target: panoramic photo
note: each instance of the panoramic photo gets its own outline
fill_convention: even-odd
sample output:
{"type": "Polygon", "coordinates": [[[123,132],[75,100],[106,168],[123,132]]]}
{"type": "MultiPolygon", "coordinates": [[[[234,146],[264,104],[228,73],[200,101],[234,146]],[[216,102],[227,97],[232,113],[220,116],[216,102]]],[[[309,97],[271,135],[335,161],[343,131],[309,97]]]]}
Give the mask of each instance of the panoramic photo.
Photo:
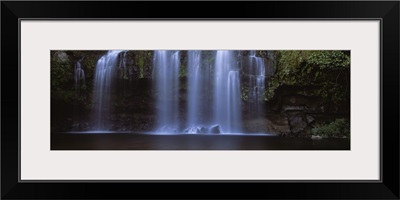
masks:
{"type": "Polygon", "coordinates": [[[90,51],[74,50],[51,50],[51,150],[350,150],[350,51],[344,50],[153,50],[94,50],[90,51]]]}

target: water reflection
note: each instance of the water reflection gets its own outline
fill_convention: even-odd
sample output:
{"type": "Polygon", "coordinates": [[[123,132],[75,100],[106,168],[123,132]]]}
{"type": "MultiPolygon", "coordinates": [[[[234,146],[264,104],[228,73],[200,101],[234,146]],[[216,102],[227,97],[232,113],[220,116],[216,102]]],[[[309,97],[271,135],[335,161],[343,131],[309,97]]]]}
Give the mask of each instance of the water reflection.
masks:
{"type": "Polygon", "coordinates": [[[123,133],[119,132],[95,132],[92,131],[88,132],[53,133],[51,136],[51,149],[54,150],[350,150],[350,139],[331,139],[313,140],[309,138],[283,138],[275,136],[263,134],[185,134],[168,134],[164,133],[163,135],[156,133],[133,133],[127,132],[123,133]]]}

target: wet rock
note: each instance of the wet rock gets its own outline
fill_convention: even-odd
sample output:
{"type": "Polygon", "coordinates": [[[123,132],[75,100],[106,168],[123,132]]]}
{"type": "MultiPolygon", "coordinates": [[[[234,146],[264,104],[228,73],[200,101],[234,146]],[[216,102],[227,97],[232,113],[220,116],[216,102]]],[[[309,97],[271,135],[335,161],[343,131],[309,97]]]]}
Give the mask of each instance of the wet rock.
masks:
{"type": "Polygon", "coordinates": [[[207,133],[207,128],[205,127],[198,127],[198,133],[207,133]]]}
{"type": "Polygon", "coordinates": [[[196,127],[190,127],[186,129],[185,128],[184,132],[187,133],[193,134],[198,133],[198,128],[196,127]]]}
{"type": "MultiPolygon", "coordinates": [[[[199,126],[195,127],[190,127],[185,129],[184,132],[186,133],[197,134],[204,133],[208,133],[208,128],[203,126],[199,126]]],[[[210,128],[211,130],[211,127],[210,128]]]]}
{"type": "Polygon", "coordinates": [[[261,118],[258,118],[254,119],[247,119],[244,121],[243,122],[243,130],[244,132],[253,133],[270,133],[271,131],[271,127],[269,126],[270,122],[268,119],[261,118]]]}
{"type": "Polygon", "coordinates": [[[322,138],[322,136],[316,135],[312,135],[311,138],[313,140],[321,140],[322,138]]]}
{"type": "Polygon", "coordinates": [[[265,119],[249,120],[244,121],[244,125],[243,128],[244,132],[257,133],[266,133],[271,134],[282,135],[284,132],[287,136],[290,132],[290,128],[288,122],[288,120],[286,116],[282,114],[276,114],[272,115],[268,115],[265,119]]]}
{"type": "Polygon", "coordinates": [[[306,107],[304,106],[284,106],[283,111],[284,112],[289,112],[298,111],[302,111],[306,110],[306,107]]]}
{"type": "Polygon", "coordinates": [[[304,117],[300,115],[295,115],[288,117],[288,120],[291,132],[295,134],[298,134],[302,132],[306,129],[307,125],[308,125],[306,119],[304,119],[304,117]]]}
{"type": "Polygon", "coordinates": [[[279,131],[279,136],[282,137],[286,137],[290,136],[290,131],[281,131],[280,133],[279,131]]]}
{"type": "Polygon", "coordinates": [[[209,132],[212,133],[221,133],[220,125],[219,124],[217,125],[212,126],[209,128],[209,132]]]}
{"type": "Polygon", "coordinates": [[[68,60],[68,55],[65,53],[67,52],[61,51],[56,53],[57,57],[60,62],[67,62],[68,60]]]}
{"type": "Polygon", "coordinates": [[[315,121],[315,118],[309,115],[306,116],[307,122],[309,124],[315,121]]]}

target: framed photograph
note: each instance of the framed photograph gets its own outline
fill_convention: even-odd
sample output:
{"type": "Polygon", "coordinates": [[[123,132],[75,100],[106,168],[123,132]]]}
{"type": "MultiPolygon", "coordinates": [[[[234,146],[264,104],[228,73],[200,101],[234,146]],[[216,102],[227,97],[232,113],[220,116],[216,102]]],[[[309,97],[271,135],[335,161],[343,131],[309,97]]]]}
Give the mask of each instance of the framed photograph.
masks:
{"type": "Polygon", "coordinates": [[[158,198],[213,198],[336,199],[399,199],[399,1],[378,2],[275,2],[269,1],[247,2],[141,2],[132,1],[112,2],[20,2],[2,1],[1,6],[2,14],[2,107],[1,198],[6,199],[158,198]],[[166,189],[172,193],[146,192],[150,190],[166,189]],[[178,192],[175,188],[181,188],[189,193],[178,192]]]}

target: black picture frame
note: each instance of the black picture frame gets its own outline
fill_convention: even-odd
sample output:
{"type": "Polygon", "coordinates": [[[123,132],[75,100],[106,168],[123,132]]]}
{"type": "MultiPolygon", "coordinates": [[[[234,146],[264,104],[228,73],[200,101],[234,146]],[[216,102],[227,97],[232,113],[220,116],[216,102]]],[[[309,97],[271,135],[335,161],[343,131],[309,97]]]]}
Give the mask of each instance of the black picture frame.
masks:
{"type": "Polygon", "coordinates": [[[304,2],[296,1],[285,1],[281,2],[269,1],[241,2],[237,1],[205,2],[154,2],[122,1],[118,2],[92,1],[83,2],[75,1],[66,2],[38,1],[1,1],[1,78],[2,88],[1,169],[1,199],[8,199],[109,199],[129,198],[142,199],[155,198],[159,199],[170,198],[235,198],[248,199],[252,198],[281,199],[399,199],[399,5],[399,1],[356,1],[352,2],[338,1],[308,1],[304,2]],[[157,19],[165,18],[172,19],[201,19],[205,20],[220,19],[334,19],[338,20],[359,19],[381,19],[381,167],[381,181],[337,181],[333,182],[315,181],[176,181],[115,182],[77,181],[49,182],[19,182],[19,133],[21,129],[20,124],[20,86],[19,53],[20,49],[19,38],[19,23],[21,18],[28,19],[157,19]],[[155,11],[155,7],[163,8],[155,11]]]}

